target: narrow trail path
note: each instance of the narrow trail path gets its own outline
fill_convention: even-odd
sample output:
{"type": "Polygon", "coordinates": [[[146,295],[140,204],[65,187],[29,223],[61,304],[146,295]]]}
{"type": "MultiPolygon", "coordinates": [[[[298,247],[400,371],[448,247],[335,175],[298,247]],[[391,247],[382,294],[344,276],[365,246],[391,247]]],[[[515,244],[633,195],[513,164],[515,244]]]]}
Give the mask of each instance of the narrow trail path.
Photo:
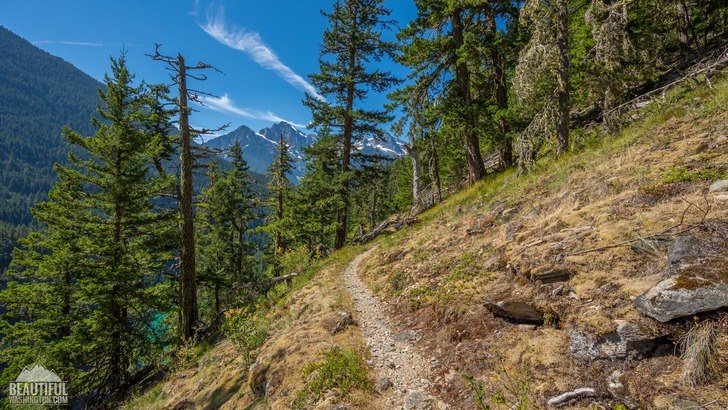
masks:
{"type": "Polygon", "coordinates": [[[358,256],[349,264],[344,273],[345,284],[351,296],[355,312],[354,317],[361,328],[371,353],[371,362],[377,373],[377,387],[381,392],[388,409],[420,410],[431,409],[443,410],[451,408],[426,392],[432,383],[430,368],[438,364],[436,358],[424,358],[415,351],[414,343],[420,338],[416,332],[408,331],[394,333],[392,324],[384,311],[382,302],[372,294],[358,276],[358,266],[362,261],[367,259],[374,248],[358,256]],[[388,378],[392,385],[382,390],[383,378],[388,378]]]}

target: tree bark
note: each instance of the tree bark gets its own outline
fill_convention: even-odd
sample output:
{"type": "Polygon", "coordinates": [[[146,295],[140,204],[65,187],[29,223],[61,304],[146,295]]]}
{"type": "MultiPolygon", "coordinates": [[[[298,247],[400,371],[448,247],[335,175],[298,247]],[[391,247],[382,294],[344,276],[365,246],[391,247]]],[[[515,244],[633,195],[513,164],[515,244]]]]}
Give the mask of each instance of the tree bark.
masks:
{"type": "Polygon", "coordinates": [[[192,338],[196,330],[198,319],[197,289],[196,285],[195,266],[196,262],[193,214],[192,156],[191,151],[191,136],[189,124],[189,109],[187,105],[186,68],[183,56],[178,53],[178,77],[180,118],[179,122],[180,134],[180,197],[179,204],[181,236],[180,253],[180,267],[179,290],[180,294],[179,307],[179,319],[180,331],[184,340],[192,338]]]}
{"type": "Polygon", "coordinates": [[[556,5],[557,7],[557,45],[559,56],[559,62],[557,76],[558,87],[557,92],[558,105],[557,124],[556,123],[557,137],[556,151],[557,156],[563,154],[568,150],[569,140],[569,122],[570,100],[569,70],[570,64],[568,49],[568,15],[567,0],[558,0],[556,5]]]}

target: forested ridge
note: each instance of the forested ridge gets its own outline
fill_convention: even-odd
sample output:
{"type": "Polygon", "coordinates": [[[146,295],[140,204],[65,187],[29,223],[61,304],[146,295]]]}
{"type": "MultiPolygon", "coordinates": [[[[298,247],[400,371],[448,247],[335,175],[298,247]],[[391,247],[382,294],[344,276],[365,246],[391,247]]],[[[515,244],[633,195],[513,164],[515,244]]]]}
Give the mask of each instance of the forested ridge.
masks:
{"type": "MultiPolygon", "coordinates": [[[[247,368],[270,331],[262,315],[291,295],[291,280],[301,285],[332,252],[419,221],[415,216],[493,174],[534,172],[542,158],[562,158],[617,132],[639,117],[634,110],[652,103],[652,98],[666,95],[675,81],[713,84],[727,66],[728,7],[721,1],[535,1],[463,1],[416,0],[417,18],[395,25],[383,0],[337,0],[323,13],[329,24],[320,44],[319,71],[309,75],[318,95],[307,94],[303,104],[310,108],[317,141],[304,149],[307,171],[297,186],[287,179],[294,161],[283,136],[264,182],[250,173],[239,143],[224,151],[232,165],[220,165],[208,159],[223,152],[194,145],[194,136],[221,131],[190,126],[191,103],[199,101],[205,75],[216,75],[213,64],[185,62],[182,51],[173,58],[159,45],[147,55],[172,73],[172,84],[149,84],[135,77],[123,54],[113,58],[104,83],[73,81],[98,90],[100,103],[94,114],[87,110],[98,102],[82,91],[52,89],[66,78],[28,77],[11,63],[16,60],[32,65],[34,51],[18,46],[0,60],[3,107],[2,135],[42,135],[53,140],[40,144],[31,137],[5,138],[1,192],[15,206],[2,215],[0,229],[24,236],[15,250],[0,299],[9,311],[4,314],[1,362],[8,365],[0,378],[3,386],[26,365],[40,359],[67,381],[79,404],[91,408],[118,405],[141,380],[180,370],[204,343],[224,334],[237,347],[247,368]],[[396,159],[359,152],[356,145],[366,138],[383,138],[381,130],[388,125],[407,142],[407,157],[396,159]],[[38,124],[18,130],[22,102],[40,94],[48,106],[29,108],[40,112],[38,124]],[[376,63],[385,59],[398,62],[410,71],[405,79],[380,69],[376,63]],[[390,103],[384,107],[367,106],[367,94],[388,92],[390,103]],[[20,210],[37,202],[32,211],[37,232],[14,227],[31,223],[20,210]],[[55,110],[58,100],[77,94],[80,106],[55,110]],[[61,130],[45,129],[53,120],[67,125],[61,130]],[[59,158],[51,170],[45,158],[59,158]],[[49,192],[47,200],[41,201],[42,188],[49,192]]],[[[303,408],[320,398],[308,390],[289,400],[290,407],[303,408]]],[[[430,296],[425,289],[409,306],[415,309],[430,296]]],[[[710,177],[724,178],[728,169],[711,169],[710,177]]],[[[404,292],[406,281],[390,285],[404,292]]],[[[476,226],[467,236],[484,232],[476,226]]],[[[516,270],[504,262],[503,271],[516,270]]]]}
{"type": "Polygon", "coordinates": [[[61,135],[62,126],[67,125],[83,133],[91,132],[89,119],[98,101],[97,90],[101,84],[68,63],[41,50],[2,27],[0,31],[0,43],[3,51],[0,55],[0,155],[0,197],[4,205],[0,208],[0,271],[8,266],[10,252],[17,238],[23,235],[32,221],[30,207],[44,199],[56,180],[53,163],[67,161],[68,148],[61,135]]]}

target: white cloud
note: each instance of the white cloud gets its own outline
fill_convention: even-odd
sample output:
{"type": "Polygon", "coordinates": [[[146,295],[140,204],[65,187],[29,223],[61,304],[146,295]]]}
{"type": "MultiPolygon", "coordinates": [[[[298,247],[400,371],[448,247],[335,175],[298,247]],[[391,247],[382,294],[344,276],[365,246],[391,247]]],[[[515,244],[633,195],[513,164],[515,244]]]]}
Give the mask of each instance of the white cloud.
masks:
{"type": "Polygon", "coordinates": [[[208,34],[219,42],[231,48],[242,51],[248,55],[251,59],[264,68],[273,71],[280,77],[293,86],[298,89],[306,92],[318,99],[323,100],[323,96],[317,93],[316,89],[302,77],[296,73],[283,63],[275,53],[263,41],[260,35],[256,32],[250,32],[238,27],[228,27],[224,20],[224,9],[220,6],[213,17],[209,12],[205,24],[200,24],[200,27],[208,34]]]}
{"type": "Polygon", "coordinates": [[[276,123],[284,121],[296,127],[303,128],[307,127],[304,125],[297,124],[282,118],[269,111],[262,111],[240,107],[236,106],[232,100],[226,94],[221,97],[205,96],[200,97],[203,104],[211,109],[216,111],[236,114],[245,117],[253,119],[270,121],[276,123]]]}
{"type": "Polygon", "coordinates": [[[104,45],[102,43],[88,42],[63,41],[43,40],[31,42],[36,45],[41,44],[59,44],[66,45],[85,46],[89,46],[100,47],[104,45]]]}

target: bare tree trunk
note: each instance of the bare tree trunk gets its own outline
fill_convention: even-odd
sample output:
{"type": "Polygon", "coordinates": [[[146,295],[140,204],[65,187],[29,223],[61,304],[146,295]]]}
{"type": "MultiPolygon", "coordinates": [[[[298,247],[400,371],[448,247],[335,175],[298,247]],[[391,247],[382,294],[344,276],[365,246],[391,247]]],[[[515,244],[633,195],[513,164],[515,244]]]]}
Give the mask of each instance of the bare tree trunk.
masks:
{"type": "MultiPolygon", "coordinates": [[[[474,125],[470,116],[469,109],[471,104],[470,81],[470,73],[466,63],[461,61],[456,64],[456,70],[455,74],[457,87],[457,94],[459,99],[467,112],[463,129],[462,134],[468,168],[469,180],[471,185],[485,176],[485,169],[480,151],[478,135],[474,132],[474,125]]],[[[452,30],[454,41],[454,48],[453,52],[457,52],[464,44],[464,28],[461,13],[463,11],[457,8],[452,12],[452,30]]]]}
{"type": "Polygon", "coordinates": [[[177,63],[179,70],[178,78],[180,118],[179,122],[180,136],[180,197],[179,204],[181,236],[180,253],[180,272],[179,285],[180,289],[179,316],[180,332],[185,340],[193,337],[196,330],[198,319],[197,289],[195,271],[196,263],[193,212],[192,155],[191,150],[191,134],[189,124],[189,109],[187,105],[186,66],[182,55],[178,53],[178,59],[177,63]]]}
{"type": "Polygon", "coordinates": [[[559,64],[557,76],[558,86],[557,93],[558,97],[557,132],[557,155],[562,155],[568,150],[569,140],[569,122],[570,100],[569,70],[570,64],[568,50],[568,15],[567,0],[557,0],[557,44],[559,55],[559,64]]]}

